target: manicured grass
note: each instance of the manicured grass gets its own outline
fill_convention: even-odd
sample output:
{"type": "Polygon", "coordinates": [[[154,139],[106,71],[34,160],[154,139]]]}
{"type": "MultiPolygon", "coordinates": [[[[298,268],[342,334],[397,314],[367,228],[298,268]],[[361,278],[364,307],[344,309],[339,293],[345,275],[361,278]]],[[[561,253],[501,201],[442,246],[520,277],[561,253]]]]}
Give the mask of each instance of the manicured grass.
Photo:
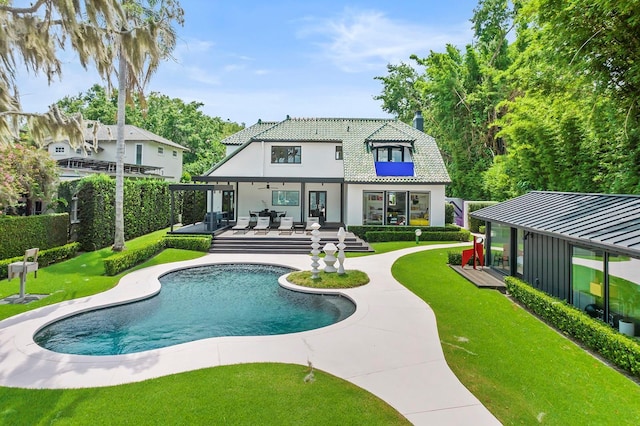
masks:
{"type": "Polygon", "coordinates": [[[392,273],[397,279],[429,304],[436,314],[439,332],[447,362],[459,378],[503,424],[610,425],[640,425],[640,386],[615,370],[607,366],[537,319],[497,291],[478,289],[447,266],[447,249],[417,253],[400,258],[393,266],[392,273]]]}
{"type": "MultiPolygon", "coordinates": [[[[105,248],[99,251],[84,253],[72,259],[40,269],[35,279],[31,273],[27,277],[26,287],[27,293],[36,294],[49,294],[49,296],[42,299],[28,304],[0,305],[0,320],[4,319],[13,315],[47,305],[94,294],[107,290],[115,286],[119,280],[126,272],[118,275],[109,277],[104,275],[103,259],[113,254],[110,248],[105,248]]],[[[201,257],[204,253],[192,251],[172,249],[167,249],[155,257],[131,270],[168,262],[186,260],[201,257]]],[[[166,234],[166,230],[161,230],[127,242],[126,245],[127,249],[133,249],[141,247],[151,241],[156,241],[166,234]]],[[[10,281],[0,280],[0,299],[19,292],[19,279],[15,278],[10,281]]]]}
{"type": "MultiPolygon", "coordinates": [[[[305,383],[304,379],[309,370],[306,366],[279,364],[247,364],[212,368],[164,377],[143,382],[103,388],[48,390],[34,390],[0,387],[0,424],[15,425],[49,424],[72,425],[99,424],[240,424],[252,425],[259,424],[340,424],[407,425],[408,421],[384,401],[348,382],[320,371],[314,371],[315,381],[305,383]]],[[[103,259],[113,253],[107,248],[96,252],[83,254],[71,260],[41,269],[36,280],[30,276],[27,282],[28,293],[52,293],[47,298],[25,305],[0,305],[0,319],[52,303],[93,294],[112,288],[125,273],[111,277],[104,276],[103,259]]],[[[204,253],[173,249],[168,249],[133,270],[167,262],[186,260],[200,257],[204,253]]],[[[133,249],[160,238],[167,231],[160,231],[128,242],[127,247],[133,249]]],[[[13,282],[0,281],[1,297],[17,293],[19,283],[14,278],[13,282]]]]}
{"type": "Polygon", "coordinates": [[[299,271],[291,273],[287,278],[290,282],[300,286],[315,288],[327,288],[334,289],[358,287],[367,284],[370,280],[367,274],[361,271],[355,270],[346,270],[345,274],[339,275],[336,273],[327,273],[321,270],[317,279],[313,279],[312,276],[311,271],[299,271]]]}
{"type": "Polygon", "coordinates": [[[426,246],[440,244],[456,244],[460,242],[434,241],[421,241],[418,246],[414,241],[394,241],[392,242],[383,242],[371,243],[370,246],[374,249],[375,253],[365,252],[361,253],[357,252],[349,252],[345,253],[347,257],[358,257],[365,256],[373,254],[380,254],[402,249],[407,248],[419,246],[426,246]]]}
{"type": "Polygon", "coordinates": [[[0,423],[8,425],[42,425],[46,424],[67,425],[189,425],[220,424],[247,425],[403,425],[410,424],[400,414],[378,398],[352,384],[320,371],[314,371],[315,381],[309,382],[303,381],[309,370],[306,366],[280,364],[245,364],[204,369],[132,384],[102,388],[58,390],[35,390],[0,388],[0,423]]]}

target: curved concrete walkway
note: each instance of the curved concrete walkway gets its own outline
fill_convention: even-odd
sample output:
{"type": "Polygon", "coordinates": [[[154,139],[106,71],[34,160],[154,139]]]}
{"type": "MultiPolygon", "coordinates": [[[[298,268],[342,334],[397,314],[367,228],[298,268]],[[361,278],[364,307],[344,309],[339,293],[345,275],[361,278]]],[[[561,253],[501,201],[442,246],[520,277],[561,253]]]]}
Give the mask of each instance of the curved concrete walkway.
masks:
{"type": "Polygon", "coordinates": [[[310,257],[305,255],[210,255],[191,261],[155,266],[126,275],[114,289],[92,296],[48,306],[0,321],[0,386],[35,388],[72,388],[106,386],[139,381],[176,373],[208,367],[253,362],[279,362],[306,365],[308,360],[317,368],[347,380],[382,398],[415,424],[478,425],[496,425],[498,421],[459,381],[449,368],[444,358],[437,331],[435,315],[429,306],[399,283],[391,276],[391,265],[400,256],[417,251],[451,246],[438,245],[417,247],[384,254],[346,259],[346,268],[365,270],[372,280],[369,284],[359,288],[339,291],[356,301],[357,311],[344,321],[324,328],[305,332],[275,336],[213,338],[140,353],[114,356],[86,356],[55,353],[39,347],[31,337],[46,324],[61,318],[97,307],[145,298],[161,290],[158,276],[169,271],[188,266],[216,263],[263,263],[284,265],[299,269],[310,269],[310,257]]]}

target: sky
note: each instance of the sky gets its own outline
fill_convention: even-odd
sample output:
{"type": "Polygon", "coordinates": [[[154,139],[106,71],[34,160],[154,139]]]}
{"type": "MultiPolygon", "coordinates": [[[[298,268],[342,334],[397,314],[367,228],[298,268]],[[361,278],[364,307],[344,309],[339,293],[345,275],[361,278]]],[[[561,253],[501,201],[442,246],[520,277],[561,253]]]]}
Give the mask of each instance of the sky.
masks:
{"type": "MultiPolygon", "coordinates": [[[[274,121],[292,117],[338,117],[371,118],[390,117],[374,97],[382,92],[382,83],[373,77],[387,75],[387,64],[411,63],[410,54],[425,58],[431,50],[442,52],[447,42],[461,48],[472,41],[471,17],[478,0],[377,0],[359,1],[279,0],[255,1],[181,0],[185,14],[185,26],[177,28],[178,42],[172,59],[163,62],[147,88],[146,93],[153,91],[189,102],[195,101],[203,104],[201,111],[211,116],[249,125],[261,120],[274,121]]],[[[93,69],[84,70],[72,53],[63,52],[64,63],[62,79],[48,86],[46,80],[24,72],[17,76],[23,109],[28,112],[45,112],[49,105],[66,96],[74,96],[86,91],[94,84],[104,84],[93,69]]]]}

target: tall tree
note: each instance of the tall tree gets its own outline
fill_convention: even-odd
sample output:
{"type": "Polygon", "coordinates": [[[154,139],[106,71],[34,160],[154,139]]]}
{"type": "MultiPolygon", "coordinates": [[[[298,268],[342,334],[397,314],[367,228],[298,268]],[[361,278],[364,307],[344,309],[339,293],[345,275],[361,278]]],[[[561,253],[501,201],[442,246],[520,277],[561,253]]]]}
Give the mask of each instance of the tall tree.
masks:
{"type": "Polygon", "coordinates": [[[114,74],[117,79],[118,88],[116,155],[115,231],[113,250],[120,251],[125,248],[123,203],[124,199],[124,166],[125,144],[124,140],[125,112],[125,105],[135,91],[142,97],[144,87],[163,59],[168,58],[175,46],[176,36],[172,24],[183,24],[183,11],[176,0],[148,0],[144,3],[127,0],[123,2],[125,14],[117,30],[103,32],[104,42],[115,54],[115,60],[108,64],[101,64],[107,67],[103,72],[109,82],[114,74]],[[117,69],[112,65],[117,63],[117,69]]]}
{"type": "Polygon", "coordinates": [[[62,75],[62,64],[58,54],[69,47],[77,53],[82,66],[87,67],[90,62],[95,62],[101,72],[109,62],[110,52],[102,38],[102,29],[117,29],[117,23],[124,18],[124,11],[118,0],[88,1],[84,2],[57,0],[37,0],[28,7],[14,7],[11,1],[1,0],[0,5],[0,71],[0,144],[12,144],[20,141],[20,131],[26,128],[37,144],[43,144],[48,137],[69,139],[72,146],[82,146],[84,142],[84,125],[81,117],[77,115],[68,117],[61,113],[56,105],[52,105],[49,111],[43,114],[23,111],[20,104],[19,91],[16,82],[16,76],[23,68],[32,73],[46,75],[50,83],[62,75]]]}
{"type": "MultiPolygon", "coordinates": [[[[133,96],[133,104],[126,105],[126,124],[131,124],[149,131],[187,147],[189,151],[184,154],[183,161],[184,176],[199,175],[223,158],[225,150],[220,141],[224,138],[242,129],[238,123],[223,120],[219,117],[210,117],[200,110],[204,105],[199,102],[186,102],[177,98],[171,98],[158,92],[153,92],[144,98],[146,109],[142,107],[142,99],[138,96],[133,96]]],[[[112,90],[108,96],[104,88],[99,85],[94,85],[85,92],[74,96],[67,96],[58,102],[59,108],[68,113],[81,113],[86,119],[100,122],[104,124],[115,124],[117,109],[117,90],[112,90]]]]}

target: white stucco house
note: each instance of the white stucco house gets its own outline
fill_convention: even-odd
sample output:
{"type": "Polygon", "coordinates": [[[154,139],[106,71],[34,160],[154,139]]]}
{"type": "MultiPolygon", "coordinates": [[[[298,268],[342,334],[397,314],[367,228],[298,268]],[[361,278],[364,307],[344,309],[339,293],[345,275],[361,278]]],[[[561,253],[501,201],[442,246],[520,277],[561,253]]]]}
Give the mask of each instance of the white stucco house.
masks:
{"type": "MultiPolygon", "coordinates": [[[[173,182],[178,182],[182,175],[183,154],[188,148],[145,130],[132,125],[125,125],[125,177],[149,177],[160,178],[173,182]]],[[[98,148],[94,150],[93,145],[94,136],[92,127],[85,131],[86,149],[73,149],[67,141],[55,141],[50,143],[47,148],[50,155],[58,164],[61,180],[69,180],[78,179],[91,174],[103,173],[115,176],[117,125],[100,125],[97,129],[96,135],[98,143],[98,148]]]]}
{"type": "Polygon", "coordinates": [[[293,217],[296,222],[305,222],[308,216],[318,216],[323,223],[339,225],[398,225],[443,226],[445,222],[445,186],[450,180],[435,140],[422,131],[423,118],[417,114],[413,127],[395,119],[313,118],[290,118],[277,122],[259,122],[223,140],[227,148],[227,156],[202,176],[195,177],[193,181],[209,183],[215,189],[211,206],[214,211],[225,212],[229,219],[269,212],[275,217],[284,215],[293,217]]]}

